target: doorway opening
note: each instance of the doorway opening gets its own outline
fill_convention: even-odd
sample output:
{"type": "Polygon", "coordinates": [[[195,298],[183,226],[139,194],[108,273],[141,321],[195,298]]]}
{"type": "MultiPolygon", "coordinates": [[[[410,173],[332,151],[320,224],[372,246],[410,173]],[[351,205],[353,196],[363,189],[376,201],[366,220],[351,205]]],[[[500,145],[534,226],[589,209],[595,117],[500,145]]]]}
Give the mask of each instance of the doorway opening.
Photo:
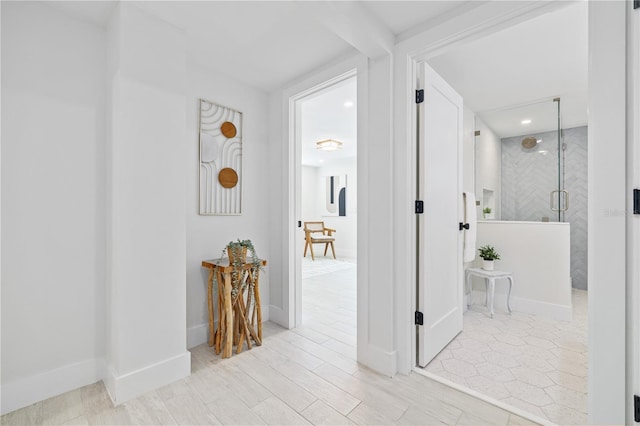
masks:
{"type": "Polygon", "coordinates": [[[296,327],[294,331],[322,346],[355,361],[357,354],[357,183],[357,78],[355,71],[321,85],[312,92],[295,101],[295,147],[300,154],[296,156],[296,177],[296,191],[299,207],[299,231],[296,236],[295,247],[296,259],[300,259],[300,274],[296,281],[296,327]]]}
{"type": "Polygon", "coordinates": [[[431,58],[427,62],[464,98],[465,112],[463,189],[476,197],[477,235],[475,263],[465,263],[465,268],[481,267],[477,249],[482,245],[493,245],[501,256],[495,268],[512,273],[515,282],[510,302],[514,312],[508,313],[508,281],[496,281],[495,297],[487,297],[495,307],[494,317],[484,305],[488,293],[483,280],[476,278],[467,300],[474,301],[465,312],[463,330],[424,369],[430,373],[546,420],[561,424],[583,424],[587,422],[587,278],[586,273],[587,105],[587,4],[575,4],[431,58]],[[537,70],[545,61],[545,48],[558,57],[548,69],[567,72],[548,73],[537,70]],[[507,56],[518,71],[500,76],[510,66],[503,61],[507,56]],[[459,74],[468,62],[477,64],[472,73],[459,74]],[[546,279],[539,276],[555,271],[556,279],[546,279]],[[533,284],[534,293],[527,293],[529,283],[533,284]],[[535,252],[533,258],[526,254],[531,249],[535,252]],[[529,59],[518,61],[520,53],[529,59]],[[548,262],[540,260],[547,255],[551,256],[548,262]],[[545,291],[544,283],[554,284],[545,291]],[[510,98],[517,91],[521,97],[510,98]],[[495,63],[493,71],[487,64],[495,63]]]}

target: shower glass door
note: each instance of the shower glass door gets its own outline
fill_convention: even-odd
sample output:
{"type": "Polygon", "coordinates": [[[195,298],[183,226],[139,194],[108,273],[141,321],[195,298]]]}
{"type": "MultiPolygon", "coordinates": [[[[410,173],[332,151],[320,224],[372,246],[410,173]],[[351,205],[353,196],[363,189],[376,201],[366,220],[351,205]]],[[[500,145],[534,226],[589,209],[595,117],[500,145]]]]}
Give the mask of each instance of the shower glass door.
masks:
{"type": "Polygon", "coordinates": [[[479,113],[476,117],[483,123],[476,123],[476,129],[481,128],[480,135],[476,136],[476,192],[480,197],[483,210],[489,207],[493,212],[486,218],[515,221],[542,221],[561,222],[565,220],[565,212],[569,206],[569,194],[564,187],[564,151],[561,138],[560,121],[560,99],[543,101],[487,113],[479,113]]]}

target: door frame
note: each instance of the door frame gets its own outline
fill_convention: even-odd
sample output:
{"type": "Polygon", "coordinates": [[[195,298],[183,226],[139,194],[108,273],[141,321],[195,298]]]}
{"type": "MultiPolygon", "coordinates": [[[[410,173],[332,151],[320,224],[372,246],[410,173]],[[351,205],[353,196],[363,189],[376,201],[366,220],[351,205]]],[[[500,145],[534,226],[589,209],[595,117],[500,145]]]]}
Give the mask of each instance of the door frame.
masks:
{"type": "MultiPolygon", "coordinates": [[[[625,390],[625,243],[625,221],[604,217],[603,209],[596,204],[597,199],[609,201],[608,208],[624,212],[626,175],[623,166],[615,173],[606,173],[610,159],[625,165],[624,155],[626,146],[624,93],[625,87],[625,47],[624,28],[612,35],[598,29],[620,26],[620,18],[625,16],[628,2],[618,2],[611,13],[594,13],[593,5],[590,1],[589,20],[589,56],[610,57],[612,62],[589,74],[589,90],[610,88],[611,71],[623,77],[616,80],[614,93],[603,90],[590,94],[589,137],[591,142],[593,123],[598,122],[599,133],[612,132],[617,138],[609,137],[606,155],[594,156],[593,143],[589,143],[589,195],[590,235],[588,244],[590,285],[589,310],[589,396],[588,409],[590,422],[607,423],[624,423],[626,399],[625,390]],[[607,273],[612,271],[606,259],[616,258],[616,271],[608,282],[616,282],[604,301],[592,297],[607,273]],[[620,362],[614,366],[602,355],[609,350],[621,355],[615,359],[620,362]],[[595,315],[593,311],[600,312],[597,329],[593,327],[595,315]],[[596,225],[605,227],[608,232],[592,232],[596,225]],[[607,188],[623,188],[612,197],[607,188]],[[608,315],[613,307],[618,310],[616,315],[608,315]],[[593,177],[596,170],[598,182],[596,186],[593,177]],[[590,107],[599,105],[595,111],[590,107]]],[[[394,121],[395,147],[394,172],[396,217],[394,245],[396,249],[394,273],[398,283],[394,308],[396,321],[395,333],[398,351],[398,370],[407,375],[416,364],[416,331],[413,319],[413,312],[416,305],[415,217],[413,211],[405,207],[413,203],[415,188],[414,178],[416,169],[413,159],[416,153],[416,108],[414,96],[418,62],[428,60],[457,45],[520,23],[563,7],[559,2],[521,3],[507,11],[491,3],[475,7],[474,13],[463,12],[444,25],[399,42],[394,50],[394,121]]],[[[607,5],[613,5],[617,2],[602,2],[607,5]]]]}
{"type": "MultiPolygon", "coordinates": [[[[366,136],[368,124],[368,78],[368,59],[363,55],[357,55],[324,68],[303,79],[283,92],[284,112],[287,121],[283,137],[287,142],[288,155],[287,172],[288,176],[287,207],[286,247],[284,257],[288,260],[284,276],[283,289],[288,328],[295,328],[301,324],[302,284],[301,264],[303,244],[297,222],[302,219],[300,201],[301,171],[300,163],[301,153],[297,147],[296,120],[299,120],[300,114],[296,107],[303,98],[353,76],[357,77],[357,173],[358,189],[357,202],[359,206],[365,206],[368,192],[367,178],[368,174],[366,136]]],[[[361,294],[367,290],[368,247],[367,220],[364,208],[359,208],[357,214],[357,246],[358,260],[357,289],[357,318],[368,309],[366,302],[362,304],[361,294]]],[[[357,328],[358,343],[368,333],[368,324],[358,321],[357,328]]]]}

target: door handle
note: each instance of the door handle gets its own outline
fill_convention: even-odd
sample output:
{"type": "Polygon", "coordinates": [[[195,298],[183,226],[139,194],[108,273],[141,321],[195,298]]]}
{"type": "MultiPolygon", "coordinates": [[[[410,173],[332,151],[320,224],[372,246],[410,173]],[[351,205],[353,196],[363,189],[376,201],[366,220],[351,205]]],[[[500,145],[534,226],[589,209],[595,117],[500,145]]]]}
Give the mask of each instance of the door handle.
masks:
{"type": "Polygon", "coordinates": [[[555,212],[566,212],[569,208],[569,192],[566,190],[554,190],[550,192],[550,209],[555,212]],[[560,192],[563,196],[563,199],[562,208],[559,204],[558,208],[554,208],[554,194],[557,194],[556,193],[560,194],[560,192]]]}

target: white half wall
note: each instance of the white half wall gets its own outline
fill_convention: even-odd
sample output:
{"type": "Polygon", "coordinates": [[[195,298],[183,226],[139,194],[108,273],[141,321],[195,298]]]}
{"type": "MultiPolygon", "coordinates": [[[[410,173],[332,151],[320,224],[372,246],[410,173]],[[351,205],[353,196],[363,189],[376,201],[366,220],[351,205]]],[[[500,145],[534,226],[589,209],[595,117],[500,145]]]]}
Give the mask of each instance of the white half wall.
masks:
{"type": "Polygon", "coordinates": [[[2,263],[1,350],[2,414],[96,381],[102,377],[105,352],[105,205],[104,201],[105,173],[105,35],[104,30],[70,17],[43,3],[29,2],[2,2],[2,165],[2,263]]]}
{"type": "Polygon", "coordinates": [[[238,239],[251,239],[260,257],[267,260],[268,264],[260,279],[263,320],[269,320],[269,274],[272,261],[270,254],[268,205],[272,202],[272,192],[267,177],[270,173],[266,159],[269,155],[267,135],[267,93],[202,67],[190,60],[187,71],[188,81],[186,103],[186,163],[187,177],[184,189],[186,197],[187,251],[186,255],[188,348],[206,343],[208,328],[207,288],[208,270],[201,268],[202,260],[219,258],[227,244],[238,239]],[[198,123],[200,98],[243,112],[243,187],[242,214],[237,216],[203,216],[198,214],[199,149],[198,123]]]}
{"type": "MultiPolygon", "coordinates": [[[[495,247],[501,258],[495,262],[495,269],[512,272],[514,280],[511,296],[513,310],[559,320],[569,321],[572,317],[570,266],[570,223],[547,222],[479,221],[477,229],[477,246],[490,245],[495,247]]],[[[496,280],[496,310],[500,307],[508,288],[508,280],[496,280]]],[[[474,289],[484,292],[485,286],[482,279],[474,278],[474,289]]],[[[475,262],[475,267],[481,267],[481,260],[478,256],[475,262]]]]}

